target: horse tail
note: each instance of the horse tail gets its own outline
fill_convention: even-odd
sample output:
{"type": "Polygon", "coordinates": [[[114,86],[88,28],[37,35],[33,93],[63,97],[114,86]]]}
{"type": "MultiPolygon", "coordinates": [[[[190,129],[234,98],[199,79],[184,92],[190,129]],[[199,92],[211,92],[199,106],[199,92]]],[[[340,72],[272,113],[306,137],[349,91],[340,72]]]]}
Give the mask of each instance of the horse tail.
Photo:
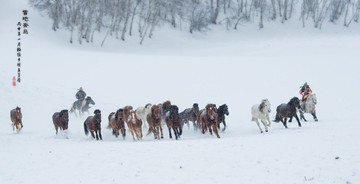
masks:
{"type": "Polygon", "coordinates": [[[276,113],[275,120],[272,121],[276,122],[280,122],[281,120],[278,114],[279,113],[276,113]]]}
{"type": "Polygon", "coordinates": [[[85,135],[88,135],[89,133],[89,131],[86,125],[86,120],[84,123],[84,129],[85,135]]]}
{"type": "Polygon", "coordinates": [[[256,121],[256,118],[252,117],[251,121],[256,121]]]}

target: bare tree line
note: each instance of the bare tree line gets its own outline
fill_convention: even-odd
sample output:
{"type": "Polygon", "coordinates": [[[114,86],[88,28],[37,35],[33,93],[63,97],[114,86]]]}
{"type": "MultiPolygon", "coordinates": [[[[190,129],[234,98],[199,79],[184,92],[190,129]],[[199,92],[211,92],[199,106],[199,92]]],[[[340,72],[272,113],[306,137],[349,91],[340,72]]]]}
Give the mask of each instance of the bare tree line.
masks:
{"type": "Polygon", "coordinates": [[[103,45],[108,36],[123,40],[137,32],[140,39],[140,44],[142,44],[145,38],[152,38],[156,27],[168,25],[181,30],[187,30],[191,33],[198,31],[205,31],[209,30],[210,25],[218,24],[223,25],[228,29],[238,29],[241,24],[258,22],[259,28],[263,28],[265,22],[278,21],[284,23],[296,15],[304,27],[308,24],[320,29],[325,21],[335,23],[340,23],[347,27],[353,22],[359,23],[360,4],[360,0],[30,0],[30,4],[37,9],[49,16],[53,21],[52,29],[55,31],[61,28],[67,28],[70,32],[70,42],[74,42],[74,34],[81,45],[84,41],[89,42],[93,42],[94,34],[98,32],[106,33],[101,44],[103,45]]]}

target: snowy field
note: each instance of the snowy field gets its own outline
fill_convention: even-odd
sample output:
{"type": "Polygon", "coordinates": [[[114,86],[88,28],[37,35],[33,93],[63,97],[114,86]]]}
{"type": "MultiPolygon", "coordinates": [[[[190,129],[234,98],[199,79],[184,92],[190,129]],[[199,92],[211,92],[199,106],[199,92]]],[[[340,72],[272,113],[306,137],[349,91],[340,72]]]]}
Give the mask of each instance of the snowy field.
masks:
{"type": "Polygon", "coordinates": [[[100,48],[102,37],[98,37],[99,43],[79,45],[68,43],[68,31],[52,32],[50,20],[41,16],[24,1],[1,0],[0,13],[0,55],[0,183],[12,184],[31,183],[37,184],[60,183],[222,183],[336,183],[353,184],[360,183],[359,111],[360,71],[360,25],[354,24],[348,29],[339,25],[325,24],[322,29],[304,28],[297,22],[265,24],[265,29],[258,30],[255,23],[231,32],[215,27],[210,32],[190,34],[165,28],[156,32],[152,40],[147,39],[141,47],[138,43],[138,38],[131,38],[126,42],[110,39],[100,48]],[[197,102],[202,109],[207,103],[228,104],[230,115],[226,117],[228,126],[225,132],[220,132],[221,139],[186,128],[180,140],[169,139],[168,130],[164,127],[164,140],[155,140],[151,134],[140,141],[133,141],[131,135],[127,134],[126,139],[115,138],[106,127],[108,114],[126,105],[143,106],[147,103],[157,104],[169,100],[182,111],[197,102]],[[271,120],[275,117],[276,107],[282,103],[286,103],[294,96],[300,97],[298,87],[307,81],[318,99],[317,112],[319,121],[315,123],[310,114],[305,114],[309,122],[302,122],[302,128],[293,122],[288,124],[289,128],[285,129],[281,123],[272,123],[269,132],[260,134],[255,122],[251,121],[250,107],[267,97],[272,105],[271,120]],[[54,112],[69,108],[75,99],[75,94],[80,85],[97,104],[89,111],[102,110],[102,142],[84,135],[83,124],[85,118],[70,116],[69,125],[70,138],[66,140],[62,134],[56,136],[51,118],[54,112]],[[17,73],[16,58],[17,33],[16,24],[21,18],[23,9],[29,9],[29,35],[22,35],[22,50],[21,83],[16,87],[11,87],[11,78],[17,73]],[[12,132],[9,111],[17,106],[22,108],[24,129],[19,133],[12,132]]]}

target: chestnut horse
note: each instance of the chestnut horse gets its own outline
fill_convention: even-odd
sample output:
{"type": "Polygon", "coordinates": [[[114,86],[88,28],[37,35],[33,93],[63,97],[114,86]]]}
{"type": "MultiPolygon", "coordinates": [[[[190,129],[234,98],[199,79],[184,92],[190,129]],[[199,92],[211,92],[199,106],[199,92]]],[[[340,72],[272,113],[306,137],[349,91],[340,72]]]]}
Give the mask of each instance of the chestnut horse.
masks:
{"type": "Polygon", "coordinates": [[[119,130],[121,130],[121,133],[124,140],[126,135],[125,124],[125,113],[124,109],[120,109],[115,112],[110,113],[108,117],[109,123],[107,127],[108,129],[112,129],[112,134],[115,135],[116,139],[119,135],[119,130]]]}
{"type": "Polygon", "coordinates": [[[53,123],[55,127],[56,133],[57,135],[59,127],[61,131],[67,130],[68,128],[69,117],[68,110],[64,109],[59,112],[55,112],[52,117],[53,123]]]}
{"type": "Polygon", "coordinates": [[[178,107],[175,105],[171,105],[169,108],[169,112],[166,116],[166,117],[165,121],[169,131],[169,135],[170,139],[172,138],[171,129],[173,129],[176,140],[179,138],[182,133],[181,118],[178,112],[178,107]]]}
{"type": "Polygon", "coordinates": [[[289,122],[291,122],[293,116],[297,121],[300,128],[301,126],[301,124],[298,117],[297,113],[297,109],[300,108],[300,101],[297,97],[293,97],[287,104],[284,103],[278,106],[276,116],[274,121],[276,122],[280,122],[281,121],[285,127],[285,128],[289,128],[287,126],[287,118],[290,118],[289,122]]]}
{"type": "Polygon", "coordinates": [[[12,123],[13,131],[15,131],[15,127],[16,127],[16,131],[19,132],[20,132],[23,127],[22,120],[22,116],[21,109],[20,107],[16,107],[16,108],[11,110],[10,112],[10,116],[12,123]]]}
{"type": "Polygon", "coordinates": [[[137,140],[139,140],[143,138],[142,129],[142,121],[139,119],[138,119],[135,111],[131,110],[130,113],[130,119],[127,123],[129,130],[133,137],[133,140],[135,140],[134,133],[136,136],[137,140]]]}
{"type": "Polygon", "coordinates": [[[189,121],[193,122],[193,124],[194,130],[198,130],[196,129],[200,127],[200,112],[199,107],[197,103],[194,103],[192,108],[185,109],[185,110],[180,113],[180,114],[182,121],[182,126],[185,122],[188,126],[188,129],[190,126],[189,121]]]}
{"type": "Polygon", "coordinates": [[[149,125],[148,136],[151,132],[151,131],[153,132],[155,139],[159,139],[160,141],[160,131],[161,133],[161,138],[163,138],[163,132],[161,124],[162,120],[160,109],[161,108],[157,105],[153,105],[150,112],[147,116],[147,121],[149,125]]]}
{"type": "Polygon", "coordinates": [[[218,129],[220,129],[220,123],[223,123],[224,125],[224,129],[223,127],[222,131],[225,131],[226,128],[225,115],[229,115],[228,108],[229,107],[225,104],[222,105],[218,108],[218,118],[217,122],[218,126],[218,129]]]}
{"type": "Polygon", "coordinates": [[[205,134],[205,132],[207,129],[208,128],[211,135],[212,135],[212,131],[214,131],[217,137],[220,138],[217,127],[217,109],[215,104],[208,104],[205,109],[202,110],[200,117],[202,129],[202,133],[205,134]]]}
{"type": "Polygon", "coordinates": [[[126,106],[122,109],[124,109],[124,114],[125,122],[127,123],[129,120],[131,110],[133,110],[133,107],[131,106],[126,106]]]}
{"type": "Polygon", "coordinates": [[[90,116],[85,120],[84,125],[84,129],[85,135],[88,135],[90,130],[91,136],[95,139],[94,131],[96,135],[96,139],[99,140],[99,136],[101,141],[102,140],[101,129],[101,111],[98,109],[97,108],[94,112],[95,115],[94,116],[90,116]]]}

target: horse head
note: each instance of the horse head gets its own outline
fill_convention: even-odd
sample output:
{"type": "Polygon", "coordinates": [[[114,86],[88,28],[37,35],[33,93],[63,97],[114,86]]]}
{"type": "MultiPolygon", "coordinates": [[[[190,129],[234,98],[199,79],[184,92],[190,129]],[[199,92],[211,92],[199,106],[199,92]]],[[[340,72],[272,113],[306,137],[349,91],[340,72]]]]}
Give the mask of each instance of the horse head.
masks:
{"type": "Polygon", "coordinates": [[[22,117],[21,108],[20,107],[16,107],[15,110],[15,114],[17,119],[21,119],[22,117]]]}
{"type": "Polygon", "coordinates": [[[170,114],[178,114],[178,107],[175,105],[171,105],[169,109],[170,109],[169,112],[170,110],[170,114]]]}
{"type": "Polygon", "coordinates": [[[115,120],[118,120],[123,121],[124,117],[124,109],[120,108],[120,109],[116,111],[115,118],[115,120]]]}
{"type": "Polygon", "coordinates": [[[59,117],[66,121],[70,120],[69,119],[68,110],[65,109],[61,111],[60,110],[59,117]]]}
{"type": "Polygon", "coordinates": [[[85,100],[86,100],[87,104],[95,105],[95,103],[91,97],[89,96],[87,96],[85,100]]]}
{"type": "Polygon", "coordinates": [[[206,107],[206,112],[208,116],[211,120],[214,120],[217,116],[217,109],[215,104],[208,104],[206,107]]]}
{"type": "Polygon", "coordinates": [[[152,116],[157,119],[159,119],[161,117],[160,112],[160,107],[157,105],[153,105],[151,108],[151,116],[152,116]]]}
{"type": "Polygon", "coordinates": [[[98,109],[97,108],[94,112],[96,118],[97,117],[101,122],[101,111],[98,109]]]}
{"type": "Polygon", "coordinates": [[[221,110],[222,112],[228,116],[229,115],[228,106],[225,104],[223,104],[223,105],[219,107],[219,112],[221,108],[221,110]]]}
{"type": "Polygon", "coordinates": [[[295,97],[293,97],[289,102],[288,104],[291,106],[293,106],[297,108],[300,108],[300,102],[299,98],[295,97]]]}
{"type": "Polygon", "coordinates": [[[264,110],[269,113],[271,113],[271,105],[269,101],[267,100],[269,99],[263,99],[259,107],[260,112],[264,112],[264,110]]]}

